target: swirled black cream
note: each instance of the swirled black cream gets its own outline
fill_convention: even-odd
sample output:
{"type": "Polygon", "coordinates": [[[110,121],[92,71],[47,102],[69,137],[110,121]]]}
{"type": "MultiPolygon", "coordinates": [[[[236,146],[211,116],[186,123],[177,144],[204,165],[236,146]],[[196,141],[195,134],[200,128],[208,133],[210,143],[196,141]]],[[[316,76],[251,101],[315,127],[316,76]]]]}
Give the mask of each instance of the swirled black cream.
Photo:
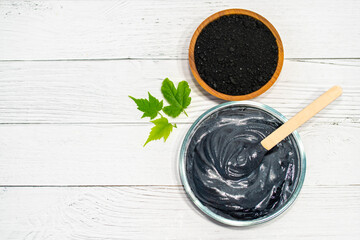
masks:
{"type": "Polygon", "coordinates": [[[282,122],[269,113],[256,108],[230,105],[211,114],[199,123],[189,141],[186,153],[186,175],[192,191],[202,204],[217,214],[231,220],[249,220],[259,218],[275,212],[286,203],[294,191],[299,177],[300,158],[295,139],[291,135],[265,154],[265,155],[254,167],[243,157],[248,149],[257,145],[264,138],[280,126],[282,122]]]}

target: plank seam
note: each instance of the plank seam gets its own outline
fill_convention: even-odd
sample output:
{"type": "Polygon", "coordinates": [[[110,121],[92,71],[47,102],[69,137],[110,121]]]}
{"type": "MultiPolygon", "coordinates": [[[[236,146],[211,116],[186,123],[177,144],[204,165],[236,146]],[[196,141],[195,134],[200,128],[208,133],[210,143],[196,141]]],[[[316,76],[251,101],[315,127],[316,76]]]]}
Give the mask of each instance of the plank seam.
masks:
{"type": "MultiPolygon", "coordinates": [[[[101,187],[99,188],[105,187],[103,188],[110,187],[120,187],[118,188],[125,187],[135,187],[133,188],[140,187],[173,187],[175,188],[182,187],[182,185],[176,185],[178,184],[172,185],[136,185],[126,184],[124,185],[0,185],[0,188],[92,188],[101,187]]],[[[307,186],[326,187],[360,187],[360,183],[352,183],[354,184],[332,185],[326,185],[322,184],[316,185],[305,185],[305,187],[307,186]]]]}
{"type": "MultiPolygon", "coordinates": [[[[1,59],[0,62],[54,62],[73,61],[141,61],[165,61],[184,60],[188,60],[188,58],[135,58],[130,58],[127,57],[123,58],[83,58],[75,59],[77,58],[71,59],[1,59]]],[[[293,61],[310,60],[360,60],[360,57],[339,58],[333,57],[335,58],[285,58],[283,59],[293,61]]]]}

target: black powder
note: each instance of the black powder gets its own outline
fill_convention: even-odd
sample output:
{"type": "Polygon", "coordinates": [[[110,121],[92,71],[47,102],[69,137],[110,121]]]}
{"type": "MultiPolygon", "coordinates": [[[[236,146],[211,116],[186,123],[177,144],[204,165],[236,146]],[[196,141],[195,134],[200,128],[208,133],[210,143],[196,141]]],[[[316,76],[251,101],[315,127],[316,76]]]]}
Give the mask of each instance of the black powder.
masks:
{"type": "Polygon", "coordinates": [[[259,89],[267,83],[271,78],[276,70],[278,59],[278,48],[275,37],[272,33],[263,23],[256,19],[246,15],[233,14],[220,17],[207,25],[200,33],[196,41],[194,55],[196,68],[201,78],[212,88],[219,92],[230,95],[243,95],[251,93],[259,89]]]}

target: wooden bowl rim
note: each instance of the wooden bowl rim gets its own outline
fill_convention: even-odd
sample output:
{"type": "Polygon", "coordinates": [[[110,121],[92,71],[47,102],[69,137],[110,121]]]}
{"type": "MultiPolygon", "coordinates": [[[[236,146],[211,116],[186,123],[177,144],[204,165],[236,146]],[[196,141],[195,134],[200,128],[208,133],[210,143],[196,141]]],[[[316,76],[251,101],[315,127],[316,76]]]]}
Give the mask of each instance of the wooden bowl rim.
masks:
{"type": "Polygon", "coordinates": [[[284,54],[283,45],[280,36],[274,26],[266,19],[262,16],[254,12],[248,10],[242,9],[227,9],[215,13],[210,16],[203,21],[198,27],[194,33],[190,42],[189,51],[189,58],[190,68],[195,78],[202,88],[212,95],[219,98],[226,100],[233,101],[246,100],[251,99],[260,95],[269,89],[275,82],[279,76],[283,65],[284,58],[284,54]],[[195,63],[194,56],[194,52],[196,41],[203,28],[207,26],[211,22],[223,16],[228,15],[234,15],[232,14],[246,15],[254,18],[262,22],[265,26],[269,28],[272,33],[275,37],[278,48],[278,63],[275,71],[272,77],[266,84],[256,91],[245,95],[229,95],[219,92],[215,90],[205,83],[200,76],[197,70],[195,63]]]}

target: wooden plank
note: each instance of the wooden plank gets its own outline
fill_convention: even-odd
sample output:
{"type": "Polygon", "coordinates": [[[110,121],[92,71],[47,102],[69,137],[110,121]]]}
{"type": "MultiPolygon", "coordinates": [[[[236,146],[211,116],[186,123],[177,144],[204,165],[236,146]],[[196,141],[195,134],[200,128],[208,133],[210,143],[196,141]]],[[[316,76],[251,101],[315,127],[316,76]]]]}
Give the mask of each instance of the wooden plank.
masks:
{"type": "Polygon", "coordinates": [[[299,197],[291,208],[280,217],[264,225],[260,225],[252,228],[231,228],[216,224],[205,217],[191,204],[181,187],[130,187],[88,188],[0,188],[0,235],[2,239],[14,240],[21,239],[74,239],[78,240],[153,239],[235,239],[243,238],[248,239],[358,239],[360,232],[360,193],[360,186],[304,186],[299,197]]]}
{"type": "MultiPolygon", "coordinates": [[[[186,79],[192,89],[192,103],[187,110],[189,117],[182,116],[175,122],[191,123],[202,113],[211,107],[223,102],[214,98],[201,89],[192,76],[186,60],[132,60],[123,61],[72,61],[50,62],[0,62],[0,123],[122,123],[131,122],[146,123],[147,119],[140,119],[141,115],[136,106],[127,96],[131,95],[137,97],[147,97],[147,91],[151,92],[154,96],[161,97],[160,88],[162,80],[167,76],[176,82],[186,79]]],[[[355,126],[360,124],[360,60],[330,60],[312,61],[308,60],[294,61],[286,60],[280,78],[270,90],[253,100],[270,105],[289,118],[333,85],[341,85],[344,89],[343,95],[311,120],[312,123],[328,123],[355,126]]]]}
{"type": "MultiPolygon", "coordinates": [[[[186,124],[179,124],[177,129],[174,129],[166,143],[159,141],[149,143],[146,147],[142,147],[150,131],[151,125],[128,124],[122,125],[113,125],[109,124],[101,125],[40,125],[2,125],[0,127],[0,185],[180,185],[178,170],[178,156],[181,143],[190,125],[186,124]]],[[[360,176],[357,171],[360,167],[360,151],[359,144],[360,128],[323,124],[306,124],[298,130],[304,142],[307,158],[307,166],[306,183],[310,185],[327,185],[360,184],[360,176]]]]}
{"type": "Polygon", "coordinates": [[[273,2],[264,0],[258,1],[240,1],[235,0],[211,1],[202,0],[196,1],[151,1],[143,0],[137,1],[103,0],[79,1],[8,1],[0,1],[0,44],[1,60],[79,59],[120,58],[187,58],[187,51],[190,39],[197,26],[208,16],[220,10],[231,8],[242,8],[255,11],[267,18],[277,29],[284,43],[285,57],[290,58],[339,58],[360,57],[360,46],[358,42],[360,25],[359,16],[360,2],[355,0],[344,1],[328,0],[315,1],[309,0],[296,2],[284,0],[273,2]]]}

